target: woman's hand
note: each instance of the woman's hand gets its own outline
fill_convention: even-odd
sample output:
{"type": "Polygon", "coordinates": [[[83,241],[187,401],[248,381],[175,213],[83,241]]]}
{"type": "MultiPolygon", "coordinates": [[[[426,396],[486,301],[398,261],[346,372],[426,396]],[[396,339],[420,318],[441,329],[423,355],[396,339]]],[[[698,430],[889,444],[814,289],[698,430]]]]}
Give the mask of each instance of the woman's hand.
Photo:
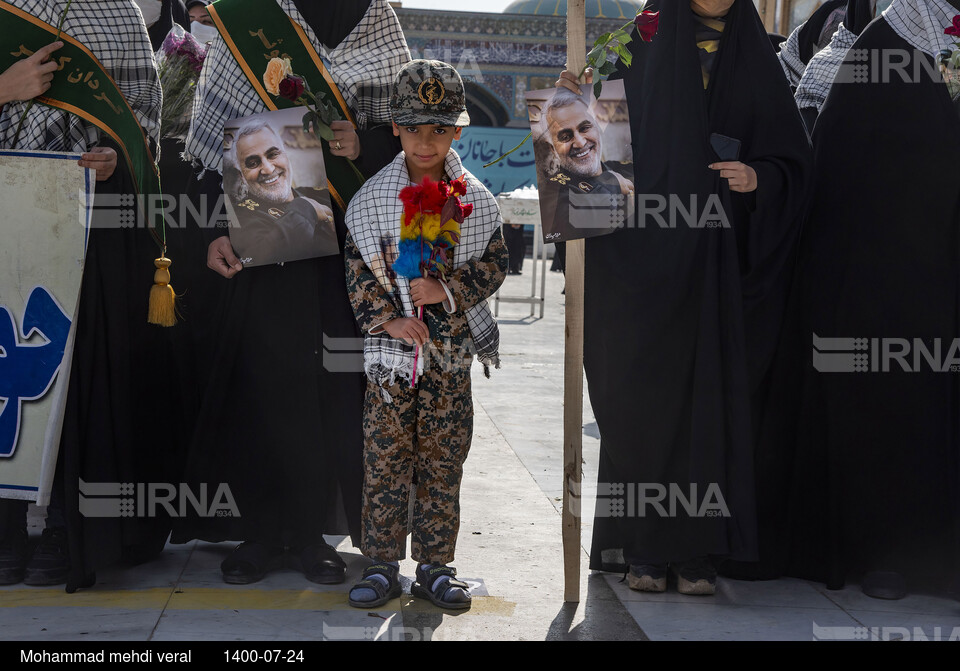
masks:
{"type": "Polygon", "coordinates": [[[735,192],[748,193],[756,190],[758,185],[756,172],[750,166],[738,161],[731,162],[719,162],[707,166],[711,169],[720,171],[720,176],[728,180],[730,190],[735,192]]]}
{"type": "MultiPolygon", "coordinates": [[[[563,87],[581,96],[581,91],[579,87],[580,82],[576,74],[569,70],[565,70],[560,74],[560,78],[555,83],[555,87],[559,88],[563,87]]],[[[589,84],[593,84],[593,68],[587,68],[584,74],[582,83],[589,84]]]]}
{"type": "Polygon", "coordinates": [[[355,161],[360,155],[360,145],[359,138],[351,122],[344,120],[330,122],[330,127],[334,133],[335,139],[329,143],[331,153],[336,156],[341,156],[355,161]]]}
{"type": "Polygon", "coordinates": [[[229,236],[225,235],[214,240],[208,247],[208,254],[207,263],[208,267],[229,280],[244,268],[237,257],[232,247],[229,236]]]}
{"type": "Polygon", "coordinates": [[[63,46],[63,42],[58,41],[43,47],[27,58],[16,62],[0,75],[0,108],[8,102],[29,100],[44,93],[50,88],[55,72],[59,66],[57,62],[49,59],[52,53],[63,46]]]}
{"type": "Polygon", "coordinates": [[[101,182],[108,180],[113,174],[116,168],[118,159],[116,151],[112,148],[108,147],[95,147],[90,150],[92,151],[81,154],[81,159],[78,163],[79,167],[94,169],[96,172],[96,181],[101,182]]]}

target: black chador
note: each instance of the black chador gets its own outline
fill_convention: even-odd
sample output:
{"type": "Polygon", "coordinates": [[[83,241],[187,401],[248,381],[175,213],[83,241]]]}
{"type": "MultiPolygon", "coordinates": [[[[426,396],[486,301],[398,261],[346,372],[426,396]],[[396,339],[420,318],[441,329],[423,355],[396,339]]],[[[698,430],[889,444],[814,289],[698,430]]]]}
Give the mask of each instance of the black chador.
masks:
{"type": "Polygon", "coordinates": [[[785,373],[777,408],[795,410],[763,444],[781,501],[777,517],[767,522],[778,541],[772,552],[787,573],[821,581],[836,589],[873,571],[895,572],[906,578],[906,588],[942,591],[960,572],[960,485],[960,391],[960,374],[952,366],[960,363],[960,188],[955,159],[960,153],[960,117],[932,58],[951,39],[942,32],[958,9],[941,0],[896,0],[888,12],[865,28],[839,73],[815,127],[816,184],[812,210],[801,248],[797,302],[798,322],[784,358],[796,362],[797,370],[785,373]],[[870,55],[870,64],[899,63],[898,68],[877,80],[854,77],[856,50],[870,55]],[[933,18],[930,34],[919,28],[926,25],[922,12],[933,18]]]}
{"type": "MultiPolygon", "coordinates": [[[[322,535],[350,533],[359,541],[363,389],[362,359],[356,345],[360,335],[348,300],[342,255],[337,255],[282,264],[247,268],[228,281],[207,270],[199,284],[214,287],[201,300],[209,304],[211,316],[199,315],[194,321],[196,367],[187,371],[185,390],[197,400],[194,432],[185,478],[190,485],[228,483],[235,498],[240,516],[225,518],[189,517],[175,531],[174,540],[250,540],[272,546],[300,548],[324,543],[322,535]]],[[[295,7],[328,50],[357,39],[359,25],[370,31],[367,13],[380,11],[382,3],[360,2],[296,0],[295,7]]],[[[400,151],[388,125],[358,131],[363,150],[356,166],[369,178],[400,151]]],[[[206,195],[209,208],[222,193],[220,175],[209,169],[193,188],[206,195]]],[[[387,88],[359,91],[358,106],[389,94],[387,88]]],[[[341,250],[346,234],[342,211],[334,206],[336,230],[341,250]]],[[[224,231],[208,228],[201,250],[224,231]]],[[[385,45],[382,59],[392,58],[397,46],[385,45]]]]}
{"type": "Polygon", "coordinates": [[[794,247],[808,194],[812,159],[809,144],[789,88],[752,1],[736,0],[723,22],[699,22],[685,1],[658,2],[651,8],[660,10],[659,31],[650,43],[632,41],[633,65],[619,73],[625,82],[633,141],[636,194],[702,208],[719,198],[724,214],[709,226],[694,225],[680,216],[673,227],[652,216],[633,220],[627,228],[586,242],[585,361],[590,397],[601,433],[600,496],[618,496],[625,506],[600,513],[595,521],[590,568],[613,570],[627,563],[668,563],[707,555],[751,558],[756,551],[753,462],[754,435],[770,362],[780,328],[794,247]],[[759,187],[752,193],[731,193],[726,180],[708,166],[720,160],[710,147],[712,133],[741,141],[739,159],[755,170],[759,187]],[[697,49],[704,33],[716,38],[708,50],[697,49]]]}

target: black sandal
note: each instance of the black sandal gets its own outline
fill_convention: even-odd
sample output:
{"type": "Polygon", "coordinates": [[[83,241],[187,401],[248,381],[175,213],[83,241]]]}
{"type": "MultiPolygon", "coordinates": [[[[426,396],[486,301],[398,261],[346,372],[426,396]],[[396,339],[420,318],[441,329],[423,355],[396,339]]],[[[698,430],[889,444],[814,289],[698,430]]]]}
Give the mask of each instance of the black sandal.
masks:
{"type": "Polygon", "coordinates": [[[469,587],[466,583],[455,579],[456,569],[443,565],[436,566],[424,571],[419,564],[416,572],[417,582],[412,585],[411,592],[413,596],[431,601],[434,605],[442,608],[459,610],[471,608],[472,599],[469,593],[469,587]],[[460,588],[465,598],[461,600],[446,600],[447,595],[455,588],[460,588]],[[443,576],[449,577],[442,586],[435,590],[436,583],[443,576]]]}
{"type": "Polygon", "coordinates": [[[222,563],[221,568],[224,582],[230,584],[249,584],[257,582],[263,578],[268,572],[283,567],[283,548],[272,548],[255,541],[242,542],[222,563]]]}
{"type": "Polygon", "coordinates": [[[351,588],[350,593],[357,589],[369,589],[377,593],[377,598],[369,601],[358,601],[349,596],[349,605],[358,608],[377,608],[402,595],[402,587],[399,581],[399,568],[386,563],[377,563],[366,568],[362,575],[362,579],[351,588]],[[372,578],[373,575],[380,575],[386,578],[388,584],[384,585],[382,581],[372,578]]]}

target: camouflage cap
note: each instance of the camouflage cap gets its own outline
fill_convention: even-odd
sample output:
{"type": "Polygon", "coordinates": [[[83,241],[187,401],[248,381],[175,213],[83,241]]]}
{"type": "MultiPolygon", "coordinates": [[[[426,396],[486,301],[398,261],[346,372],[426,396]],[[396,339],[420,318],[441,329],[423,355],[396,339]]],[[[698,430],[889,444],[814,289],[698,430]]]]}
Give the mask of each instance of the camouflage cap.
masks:
{"type": "Polygon", "coordinates": [[[470,121],[466,108],[464,84],[460,76],[452,66],[442,61],[418,59],[410,62],[403,66],[395,78],[390,104],[393,121],[401,126],[408,126],[432,124],[463,127],[469,125],[470,121]]]}

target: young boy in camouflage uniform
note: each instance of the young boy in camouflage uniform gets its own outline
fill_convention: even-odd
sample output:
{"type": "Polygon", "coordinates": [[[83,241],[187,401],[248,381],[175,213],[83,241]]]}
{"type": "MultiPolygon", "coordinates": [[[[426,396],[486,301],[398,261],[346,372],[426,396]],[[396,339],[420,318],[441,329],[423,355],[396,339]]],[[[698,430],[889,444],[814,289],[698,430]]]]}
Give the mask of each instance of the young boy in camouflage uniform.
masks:
{"type": "Polygon", "coordinates": [[[349,204],[346,221],[350,231],[345,248],[348,290],[357,320],[365,335],[364,357],[366,376],[362,553],[374,560],[350,594],[350,604],[362,608],[377,607],[400,595],[399,560],[405,557],[409,494],[415,472],[417,477],[412,526],[412,557],[418,564],[413,594],[446,608],[469,608],[471,600],[466,584],[458,580],[452,567],[459,524],[459,492],[463,466],[472,439],[473,417],[470,370],[474,352],[484,366],[497,365],[498,331],[486,301],[505,279],[508,255],[500,230],[501,218],[495,199],[482,184],[465,170],[451,145],[468,123],[462,79],[451,66],[437,61],[417,60],[406,65],[397,76],[391,100],[394,133],[400,137],[403,150],[394,161],[366,183],[349,204]],[[399,191],[428,177],[435,181],[465,177],[468,190],[461,202],[474,205],[474,212],[465,218],[444,280],[432,278],[405,279],[394,272],[403,203],[399,200],[399,191]],[[423,306],[423,321],[413,316],[423,306]]]}

